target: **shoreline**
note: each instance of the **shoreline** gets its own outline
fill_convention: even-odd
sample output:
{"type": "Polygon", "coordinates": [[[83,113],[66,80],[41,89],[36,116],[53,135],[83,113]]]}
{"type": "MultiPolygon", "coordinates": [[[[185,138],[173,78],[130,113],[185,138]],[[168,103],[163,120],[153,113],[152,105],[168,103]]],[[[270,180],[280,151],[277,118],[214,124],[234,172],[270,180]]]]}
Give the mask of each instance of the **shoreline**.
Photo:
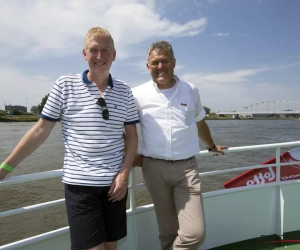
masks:
{"type": "MultiPolygon", "coordinates": [[[[299,120],[300,122],[300,118],[294,117],[278,118],[280,117],[251,117],[253,118],[247,117],[243,117],[238,119],[234,119],[231,117],[215,117],[217,116],[207,117],[207,116],[203,119],[206,120],[250,120],[299,120]]],[[[0,116],[0,123],[3,122],[36,122],[38,121],[40,117],[37,115],[22,115],[18,116],[0,116]]]]}
{"type": "Polygon", "coordinates": [[[39,120],[39,116],[35,115],[19,115],[17,116],[0,116],[0,122],[35,122],[39,120]]]}
{"type": "Polygon", "coordinates": [[[250,117],[236,119],[229,117],[228,118],[224,117],[218,118],[220,117],[215,117],[209,118],[211,117],[205,117],[205,120],[300,120],[300,118],[294,117],[281,118],[277,117],[260,117],[248,118],[250,117]]]}

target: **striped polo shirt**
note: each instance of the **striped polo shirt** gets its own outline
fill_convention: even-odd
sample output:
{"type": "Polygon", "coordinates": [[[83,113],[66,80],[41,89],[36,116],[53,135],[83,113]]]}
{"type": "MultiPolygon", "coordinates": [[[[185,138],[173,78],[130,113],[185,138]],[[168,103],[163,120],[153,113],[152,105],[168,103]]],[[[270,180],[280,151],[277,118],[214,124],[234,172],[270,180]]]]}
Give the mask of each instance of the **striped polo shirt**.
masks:
{"type": "Polygon", "coordinates": [[[65,148],[64,163],[62,181],[67,184],[89,186],[107,186],[111,185],[113,178],[120,170],[124,155],[124,141],[123,139],[124,125],[137,124],[139,120],[134,99],[131,91],[128,85],[124,82],[113,78],[109,74],[109,84],[102,96],[105,100],[109,113],[109,120],[103,120],[101,107],[96,102],[100,97],[97,85],[90,82],[87,78],[87,70],[81,74],[70,74],[61,76],[55,83],[41,114],[41,118],[52,121],[61,121],[63,139],[65,148]]]}

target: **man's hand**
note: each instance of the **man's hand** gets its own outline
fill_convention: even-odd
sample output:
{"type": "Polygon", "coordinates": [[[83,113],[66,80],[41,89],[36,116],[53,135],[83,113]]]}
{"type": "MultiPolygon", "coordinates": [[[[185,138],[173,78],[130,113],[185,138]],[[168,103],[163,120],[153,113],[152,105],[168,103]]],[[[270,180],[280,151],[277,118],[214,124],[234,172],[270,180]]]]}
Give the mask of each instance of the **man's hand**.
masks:
{"type": "Polygon", "coordinates": [[[3,180],[9,172],[4,169],[0,168],[0,180],[3,180]]]}
{"type": "Polygon", "coordinates": [[[133,166],[135,166],[142,167],[143,163],[143,156],[139,154],[136,154],[133,164],[133,166]]]}
{"type": "Polygon", "coordinates": [[[218,153],[218,154],[214,154],[216,157],[219,153],[221,153],[223,155],[226,153],[222,150],[227,149],[229,148],[226,146],[215,145],[215,149],[212,150],[212,152],[214,152],[218,153]]]}
{"type": "Polygon", "coordinates": [[[111,183],[110,189],[108,193],[109,199],[107,200],[114,202],[122,200],[125,196],[127,191],[128,185],[128,175],[127,175],[123,173],[118,173],[113,180],[112,185],[111,183]]]}
{"type": "Polygon", "coordinates": [[[216,145],[215,146],[211,152],[214,152],[217,153],[213,155],[217,156],[219,154],[225,155],[224,154],[226,153],[222,150],[229,148],[227,146],[223,146],[217,145],[214,144],[213,140],[211,136],[210,130],[205,120],[202,120],[196,123],[199,137],[203,143],[209,147],[213,147],[210,145],[216,145]]]}

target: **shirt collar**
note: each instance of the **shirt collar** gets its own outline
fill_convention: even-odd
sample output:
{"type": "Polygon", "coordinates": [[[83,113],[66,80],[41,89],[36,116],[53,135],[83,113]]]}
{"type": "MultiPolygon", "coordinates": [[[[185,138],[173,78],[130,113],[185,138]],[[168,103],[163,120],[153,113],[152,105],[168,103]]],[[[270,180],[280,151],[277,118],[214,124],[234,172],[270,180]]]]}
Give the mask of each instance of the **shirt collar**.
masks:
{"type": "MultiPolygon", "coordinates": [[[[87,74],[89,71],[90,70],[85,70],[82,74],[82,81],[87,85],[92,84],[92,82],[88,80],[87,75],[87,74]]],[[[113,87],[113,83],[112,78],[110,73],[109,75],[109,80],[108,84],[112,89],[113,87]]]]}
{"type": "Polygon", "coordinates": [[[174,75],[173,76],[174,80],[175,79],[177,85],[180,81],[180,80],[178,76],[174,75]]]}

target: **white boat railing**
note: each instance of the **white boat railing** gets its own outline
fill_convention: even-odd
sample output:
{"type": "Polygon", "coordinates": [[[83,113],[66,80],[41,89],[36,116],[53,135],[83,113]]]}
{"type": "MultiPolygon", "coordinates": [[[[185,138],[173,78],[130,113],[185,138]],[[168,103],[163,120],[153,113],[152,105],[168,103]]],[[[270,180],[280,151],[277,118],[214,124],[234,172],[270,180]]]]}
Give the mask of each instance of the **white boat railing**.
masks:
{"type": "MultiPolygon", "coordinates": [[[[300,183],[300,180],[280,181],[280,167],[283,166],[290,165],[290,163],[280,163],[280,156],[281,148],[286,147],[300,146],[300,141],[292,141],[294,142],[289,142],[270,144],[237,147],[233,147],[226,150],[226,154],[254,150],[271,149],[271,148],[275,149],[276,160],[276,164],[259,165],[212,171],[203,173],[200,173],[200,176],[208,176],[225,173],[258,168],[276,167],[276,181],[271,183],[267,183],[263,185],[258,185],[212,191],[203,194],[203,197],[208,197],[222,195],[222,194],[235,192],[252,189],[276,186],[288,185],[294,183],[300,183]]],[[[61,176],[63,170],[54,170],[51,171],[29,174],[13,177],[9,177],[1,181],[0,182],[0,188],[6,186],[52,178],[61,176]]],[[[143,183],[135,184],[135,177],[133,169],[130,173],[129,192],[130,206],[126,214],[133,214],[142,212],[146,210],[153,209],[153,205],[152,204],[144,206],[136,207],[135,202],[135,188],[146,186],[143,183]]],[[[0,212],[0,218],[11,216],[52,206],[64,203],[64,199],[60,199],[52,201],[19,208],[2,212],[0,212]]],[[[55,235],[59,233],[65,233],[68,227],[53,231],[55,235]]],[[[211,155],[215,154],[206,150],[198,153],[201,155],[211,155]]],[[[1,249],[17,249],[16,245],[12,248],[8,244],[0,248],[1,249]]],[[[279,236],[283,236],[282,225],[280,225],[281,230],[278,233],[279,236]]],[[[20,241],[19,247],[27,243],[20,241]]],[[[52,237],[51,233],[44,237],[52,237]]],[[[40,240],[33,237],[32,240],[36,241],[40,240]]],[[[282,218],[279,218],[281,224],[283,223],[282,218]]],[[[300,161],[296,162],[292,164],[300,164],[300,161]]]]}

